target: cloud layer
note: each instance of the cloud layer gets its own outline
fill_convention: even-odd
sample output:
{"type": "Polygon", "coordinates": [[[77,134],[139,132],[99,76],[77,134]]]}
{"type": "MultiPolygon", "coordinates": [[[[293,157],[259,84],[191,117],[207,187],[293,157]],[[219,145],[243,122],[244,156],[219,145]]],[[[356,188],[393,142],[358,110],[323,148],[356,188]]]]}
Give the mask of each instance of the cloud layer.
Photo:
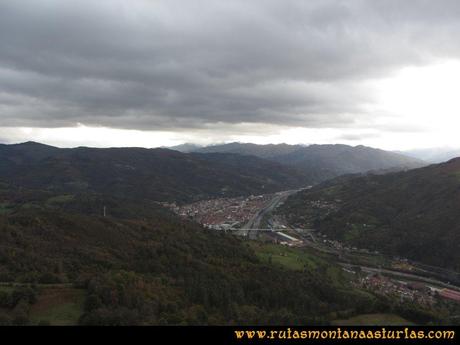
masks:
{"type": "Polygon", "coordinates": [[[369,81],[381,78],[404,66],[425,64],[444,58],[460,57],[460,3],[455,0],[436,1],[424,0],[402,1],[279,0],[227,1],[201,0],[188,1],[168,0],[87,0],[69,1],[35,0],[9,0],[0,2],[0,127],[72,127],[78,124],[128,129],[177,131],[247,123],[314,128],[371,127],[380,114],[369,112],[367,106],[375,101],[369,81]]]}

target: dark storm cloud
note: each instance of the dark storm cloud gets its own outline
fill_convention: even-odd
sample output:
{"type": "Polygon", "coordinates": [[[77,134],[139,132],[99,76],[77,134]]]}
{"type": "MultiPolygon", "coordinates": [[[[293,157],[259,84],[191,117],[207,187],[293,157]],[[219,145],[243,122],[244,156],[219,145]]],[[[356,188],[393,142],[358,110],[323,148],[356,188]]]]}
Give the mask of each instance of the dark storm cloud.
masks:
{"type": "Polygon", "coordinates": [[[381,77],[395,68],[411,64],[420,64],[444,57],[459,56],[460,6],[459,1],[319,1],[288,0],[232,1],[158,1],[86,0],[68,1],[34,0],[8,0],[0,2],[0,126],[28,126],[47,127],[72,126],[78,123],[123,128],[156,129],[192,128],[221,123],[258,123],[318,127],[352,127],[358,118],[362,124],[370,115],[360,106],[373,100],[360,81],[381,77]]]}

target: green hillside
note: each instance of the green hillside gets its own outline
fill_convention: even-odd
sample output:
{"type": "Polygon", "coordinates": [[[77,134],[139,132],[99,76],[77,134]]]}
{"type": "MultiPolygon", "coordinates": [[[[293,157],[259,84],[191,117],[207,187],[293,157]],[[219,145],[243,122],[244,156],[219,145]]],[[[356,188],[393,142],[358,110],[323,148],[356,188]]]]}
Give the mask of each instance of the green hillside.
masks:
{"type": "Polygon", "coordinates": [[[289,219],[291,223],[314,228],[331,237],[360,248],[366,248],[413,259],[432,265],[460,270],[460,159],[455,159],[446,163],[410,171],[383,175],[370,175],[358,177],[348,176],[324,183],[310,190],[306,190],[291,197],[281,210],[289,219]]]}
{"type": "Polygon", "coordinates": [[[223,233],[205,230],[198,225],[182,221],[153,204],[94,195],[75,195],[71,198],[51,196],[49,192],[23,191],[7,191],[4,186],[2,199],[10,198],[10,211],[0,215],[0,283],[11,287],[0,298],[0,321],[4,324],[70,324],[78,317],[78,323],[111,325],[124,324],[313,324],[327,323],[335,317],[338,311],[347,310],[347,315],[373,311],[376,298],[355,293],[344,279],[338,287],[336,278],[332,279],[325,273],[335,269],[340,275],[341,270],[330,263],[322,262],[321,269],[314,265],[292,270],[274,263],[269,263],[244,241],[223,233]],[[108,217],[100,216],[101,205],[108,205],[108,217]]]}
{"type": "Polygon", "coordinates": [[[244,195],[269,193],[306,185],[306,177],[297,170],[263,159],[233,154],[187,154],[165,149],[119,148],[99,149],[82,147],[73,149],[61,149],[31,142],[17,145],[0,145],[0,180],[18,187],[37,189],[66,193],[96,192],[114,196],[161,201],[189,202],[214,197],[228,197],[244,195]]]}

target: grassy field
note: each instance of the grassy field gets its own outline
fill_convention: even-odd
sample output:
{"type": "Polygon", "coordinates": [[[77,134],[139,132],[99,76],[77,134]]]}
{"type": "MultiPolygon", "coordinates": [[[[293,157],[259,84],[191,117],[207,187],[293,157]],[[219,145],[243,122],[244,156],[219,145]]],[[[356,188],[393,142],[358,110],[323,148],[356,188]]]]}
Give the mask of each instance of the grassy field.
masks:
{"type": "Polygon", "coordinates": [[[335,263],[335,259],[328,254],[319,251],[309,247],[295,248],[277,244],[265,244],[258,242],[251,242],[251,246],[261,261],[274,265],[278,265],[289,270],[308,271],[322,271],[330,280],[330,282],[338,287],[342,287],[344,283],[349,282],[351,278],[348,273],[344,272],[340,266],[335,263]]]}
{"type": "Polygon", "coordinates": [[[75,195],[58,195],[60,196],[55,196],[50,198],[46,201],[48,205],[49,204],[61,204],[73,201],[75,197],[73,196],[75,195]]]}
{"type": "Polygon", "coordinates": [[[278,265],[286,269],[306,271],[315,274],[315,270],[321,272],[322,276],[339,291],[345,296],[351,300],[355,299],[360,301],[367,300],[370,305],[375,304],[376,297],[371,293],[353,287],[349,282],[356,279],[356,275],[346,272],[335,262],[336,258],[326,253],[321,252],[313,248],[308,247],[300,248],[294,248],[276,244],[265,244],[258,242],[250,242],[251,246],[262,261],[274,265],[278,265]]]}
{"type": "Polygon", "coordinates": [[[12,208],[12,205],[8,203],[0,203],[0,214],[5,214],[11,212],[12,208]]]}
{"type": "Polygon", "coordinates": [[[251,245],[262,262],[270,262],[276,265],[280,265],[288,269],[295,270],[302,270],[305,268],[312,269],[316,269],[321,259],[302,249],[289,247],[275,244],[264,244],[253,242],[251,245]]]}
{"type": "Polygon", "coordinates": [[[377,325],[381,326],[386,325],[384,326],[397,325],[414,325],[411,322],[397,315],[393,314],[363,314],[344,320],[336,320],[331,323],[334,325],[348,326],[359,325],[377,325]]]}
{"type": "Polygon", "coordinates": [[[85,297],[85,290],[72,288],[44,288],[41,292],[36,303],[31,307],[30,314],[30,319],[32,324],[38,324],[41,322],[45,322],[51,325],[76,325],[83,312],[85,297]]]}
{"type": "Polygon", "coordinates": [[[8,286],[0,285],[0,292],[4,292],[9,293],[13,291],[14,289],[14,287],[8,286]]]}

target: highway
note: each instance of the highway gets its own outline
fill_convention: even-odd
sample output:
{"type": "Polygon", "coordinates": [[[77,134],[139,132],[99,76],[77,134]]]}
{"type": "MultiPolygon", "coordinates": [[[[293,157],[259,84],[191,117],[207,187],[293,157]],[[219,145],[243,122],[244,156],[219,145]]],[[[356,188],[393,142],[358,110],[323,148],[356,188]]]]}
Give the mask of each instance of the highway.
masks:
{"type": "MultiPolygon", "coordinates": [[[[269,214],[275,209],[291,195],[299,191],[300,190],[290,190],[275,194],[273,198],[266,203],[241,229],[235,229],[235,231],[239,231],[241,235],[245,235],[252,240],[257,239],[259,232],[265,231],[269,231],[271,230],[260,225],[264,217],[269,214]]],[[[345,267],[352,266],[359,266],[363,272],[376,273],[398,277],[401,279],[421,281],[437,287],[449,288],[460,292],[460,287],[446,281],[442,281],[434,277],[430,277],[419,275],[415,272],[411,273],[392,270],[387,268],[381,268],[357,265],[351,265],[348,263],[338,261],[339,264],[345,267]]],[[[331,248],[327,248],[319,243],[316,243],[314,236],[310,233],[301,233],[297,232],[304,241],[305,245],[323,252],[340,256],[343,252],[339,250],[335,250],[331,248]]],[[[432,273],[428,271],[424,271],[427,273],[432,273]]]]}
{"type": "MultiPolygon", "coordinates": [[[[452,284],[446,283],[434,278],[430,278],[422,276],[415,274],[397,271],[388,269],[371,267],[367,266],[363,266],[359,265],[362,271],[369,273],[374,273],[398,277],[402,279],[412,280],[419,281],[426,283],[431,284],[437,287],[449,288],[453,290],[460,291],[460,287],[452,284]]],[[[352,265],[345,263],[338,263],[342,266],[347,268],[351,268],[357,265],[352,265]]]]}
{"type": "Polygon", "coordinates": [[[283,202],[291,195],[296,193],[300,190],[287,190],[289,191],[279,192],[268,202],[245,224],[241,230],[249,239],[256,239],[258,235],[258,230],[251,231],[251,229],[260,229],[260,224],[265,215],[269,214],[271,212],[283,202]]]}

